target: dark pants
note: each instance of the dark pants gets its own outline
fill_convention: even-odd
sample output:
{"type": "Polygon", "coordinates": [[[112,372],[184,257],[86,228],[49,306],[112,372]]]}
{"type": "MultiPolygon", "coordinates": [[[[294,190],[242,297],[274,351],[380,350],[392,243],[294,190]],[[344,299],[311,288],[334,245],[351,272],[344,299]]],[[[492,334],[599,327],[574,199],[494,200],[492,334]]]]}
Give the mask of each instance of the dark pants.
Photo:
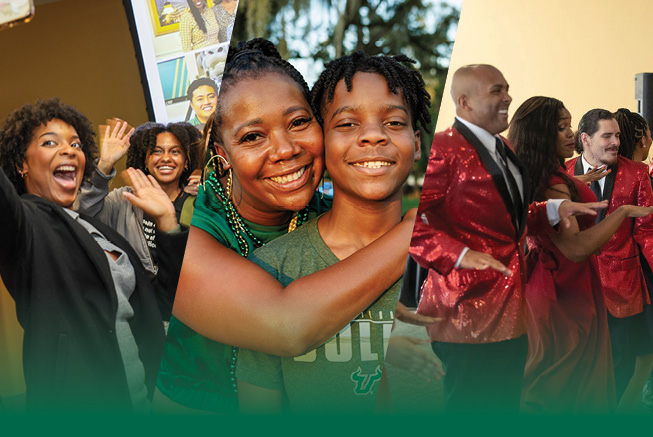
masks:
{"type": "Polygon", "coordinates": [[[465,412],[469,411],[518,412],[524,372],[528,349],[527,335],[518,338],[495,343],[475,344],[432,342],[432,347],[436,355],[441,359],[446,374],[444,378],[445,404],[447,410],[452,411],[465,412]]]}
{"type": "Polygon", "coordinates": [[[608,313],[608,324],[612,349],[613,362],[614,366],[616,392],[617,396],[617,402],[619,402],[628,384],[634,373],[637,351],[632,324],[632,317],[617,318],[608,313]]]}

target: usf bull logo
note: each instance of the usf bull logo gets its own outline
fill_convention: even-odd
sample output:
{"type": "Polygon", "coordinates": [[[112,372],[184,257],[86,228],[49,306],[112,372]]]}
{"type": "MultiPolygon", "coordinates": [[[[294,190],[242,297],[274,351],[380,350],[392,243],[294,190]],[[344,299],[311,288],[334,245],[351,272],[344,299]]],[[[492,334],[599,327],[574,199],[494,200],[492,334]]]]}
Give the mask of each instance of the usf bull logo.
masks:
{"type": "Polygon", "coordinates": [[[364,374],[360,366],[358,367],[356,371],[352,373],[351,380],[355,383],[354,392],[357,395],[365,395],[372,394],[372,389],[375,383],[381,379],[382,369],[380,365],[376,367],[374,374],[364,374]]]}

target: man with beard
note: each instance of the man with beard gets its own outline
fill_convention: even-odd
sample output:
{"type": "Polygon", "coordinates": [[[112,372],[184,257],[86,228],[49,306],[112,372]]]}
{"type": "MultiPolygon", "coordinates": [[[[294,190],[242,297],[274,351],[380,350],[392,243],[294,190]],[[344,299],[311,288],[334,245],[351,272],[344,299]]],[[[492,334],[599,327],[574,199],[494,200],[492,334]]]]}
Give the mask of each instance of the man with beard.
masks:
{"type": "MultiPolygon", "coordinates": [[[[607,309],[615,372],[617,399],[621,399],[634,372],[636,356],[651,353],[653,348],[643,314],[643,304],[650,303],[639,257],[640,249],[650,265],[653,261],[653,222],[651,217],[625,219],[618,230],[596,255],[595,266],[599,275],[607,309]]],[[[587,173],[592,167],[607,166],[610,170],[606,177],[589,185],[600,200],[609,200],[609,207],[598,214],[597,223],[603,219],[621,205],[630,204],[641,206],[653,206],[653,193],[646,165],[618,156],[620,131],[619,125],[611,112],[604,109],[592,109],[583,116],[579,124],[576,140],[576,150],[582,155],[567,162],[567,173],[578,176],[587,173]]]]}

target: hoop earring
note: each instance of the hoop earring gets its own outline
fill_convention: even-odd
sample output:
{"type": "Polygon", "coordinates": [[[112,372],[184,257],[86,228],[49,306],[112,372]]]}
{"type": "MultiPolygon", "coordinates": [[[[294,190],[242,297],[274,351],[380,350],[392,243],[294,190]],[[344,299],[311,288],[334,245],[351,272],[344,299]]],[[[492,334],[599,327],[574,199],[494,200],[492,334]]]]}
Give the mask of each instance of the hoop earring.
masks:
{"type": "MultiPolygon", "coordinates": [[[[228,161],[221,155],[218,154],[214,156],[217,156],[220,160],[220,176],[223,177],[224,177],[224,167],[226,166],[230,166],[230,165],[228,161]]],[[[231,171],[231,167],[229,169],[229,171],[231,171]]]]}
{"type": "MultiPolygon", "coordinates": [[[[215,155],[212,154],[211,158],[208,160],[203,169],[202,174],[202,180],[200,186],[204,186],[206,181],[208,177],[207,171],[208,169],[216,158],[220,158],[224,161],[224,165],[228,165],[228,163],[225,158],[220,155],[215,154],[215,155]]],[[[219,178],[224,176],[224,174],[219,174],[222,173],[222,163],[219,164],[221,164],[220,168],[217,169],[220,173],[218,173],[219,178]]]]}

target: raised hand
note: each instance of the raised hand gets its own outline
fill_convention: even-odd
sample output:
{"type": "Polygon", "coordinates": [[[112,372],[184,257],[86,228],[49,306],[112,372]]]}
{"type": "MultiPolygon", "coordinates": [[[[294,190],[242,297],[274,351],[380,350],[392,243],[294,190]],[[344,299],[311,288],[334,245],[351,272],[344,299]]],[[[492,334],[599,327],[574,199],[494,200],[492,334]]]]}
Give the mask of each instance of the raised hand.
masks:
{"type": "Polygon", "coordinates": [[[587,184],[589,184],[592,182],[597,181],[603,178],[609,174],[611,170],[605,166],[600,166],[598,165],[591,168],[592,169],[585,174],[576,176],[574,176],[578,179],[587,184]]]}
{"type": "Polygon", "coordinates": [[[597,211],[608,207],[608,201],[585,203],[580,203],[566,200],[560,204],[559,209],[560,223],[564,228],[568,228],[571,226],[570,217],[580,215],[597,215],[597,211]]]}
{"type": "Polygon", "coordinates": [[[489,268],[497,271],[507,276],[511,276],[512,272],[510,269],[490,255],[482,252],[472,250],[468,250],[463,257],[460,264],[460,268],[465,269],[485,270],[489,268]]]}
{"type": "Polygon", "coordinates": [[[112,170],[116,162],[122,158],[127,152],[129,148],[129,140],[134,131],[127,122],[117,119],[109,119],[106,121],[107,125],[99,125],[100,137],[100,159],[98,163],[98,169],[108,175],[112,170]]]}
{"type": "Polygon", "coordinates": [[[167,232],[172,230],[178,226],[174,206],[168,196],[161,188],[154,177],[150,175],[146,175],[140,170],[132,168],[128,168],[122,175],[133,189],[133,193],[125,192],[123,194],[127,200],[137,207],[141,208],[143,211],[154,219],[158,228],[163,231],[167,232]]]}

